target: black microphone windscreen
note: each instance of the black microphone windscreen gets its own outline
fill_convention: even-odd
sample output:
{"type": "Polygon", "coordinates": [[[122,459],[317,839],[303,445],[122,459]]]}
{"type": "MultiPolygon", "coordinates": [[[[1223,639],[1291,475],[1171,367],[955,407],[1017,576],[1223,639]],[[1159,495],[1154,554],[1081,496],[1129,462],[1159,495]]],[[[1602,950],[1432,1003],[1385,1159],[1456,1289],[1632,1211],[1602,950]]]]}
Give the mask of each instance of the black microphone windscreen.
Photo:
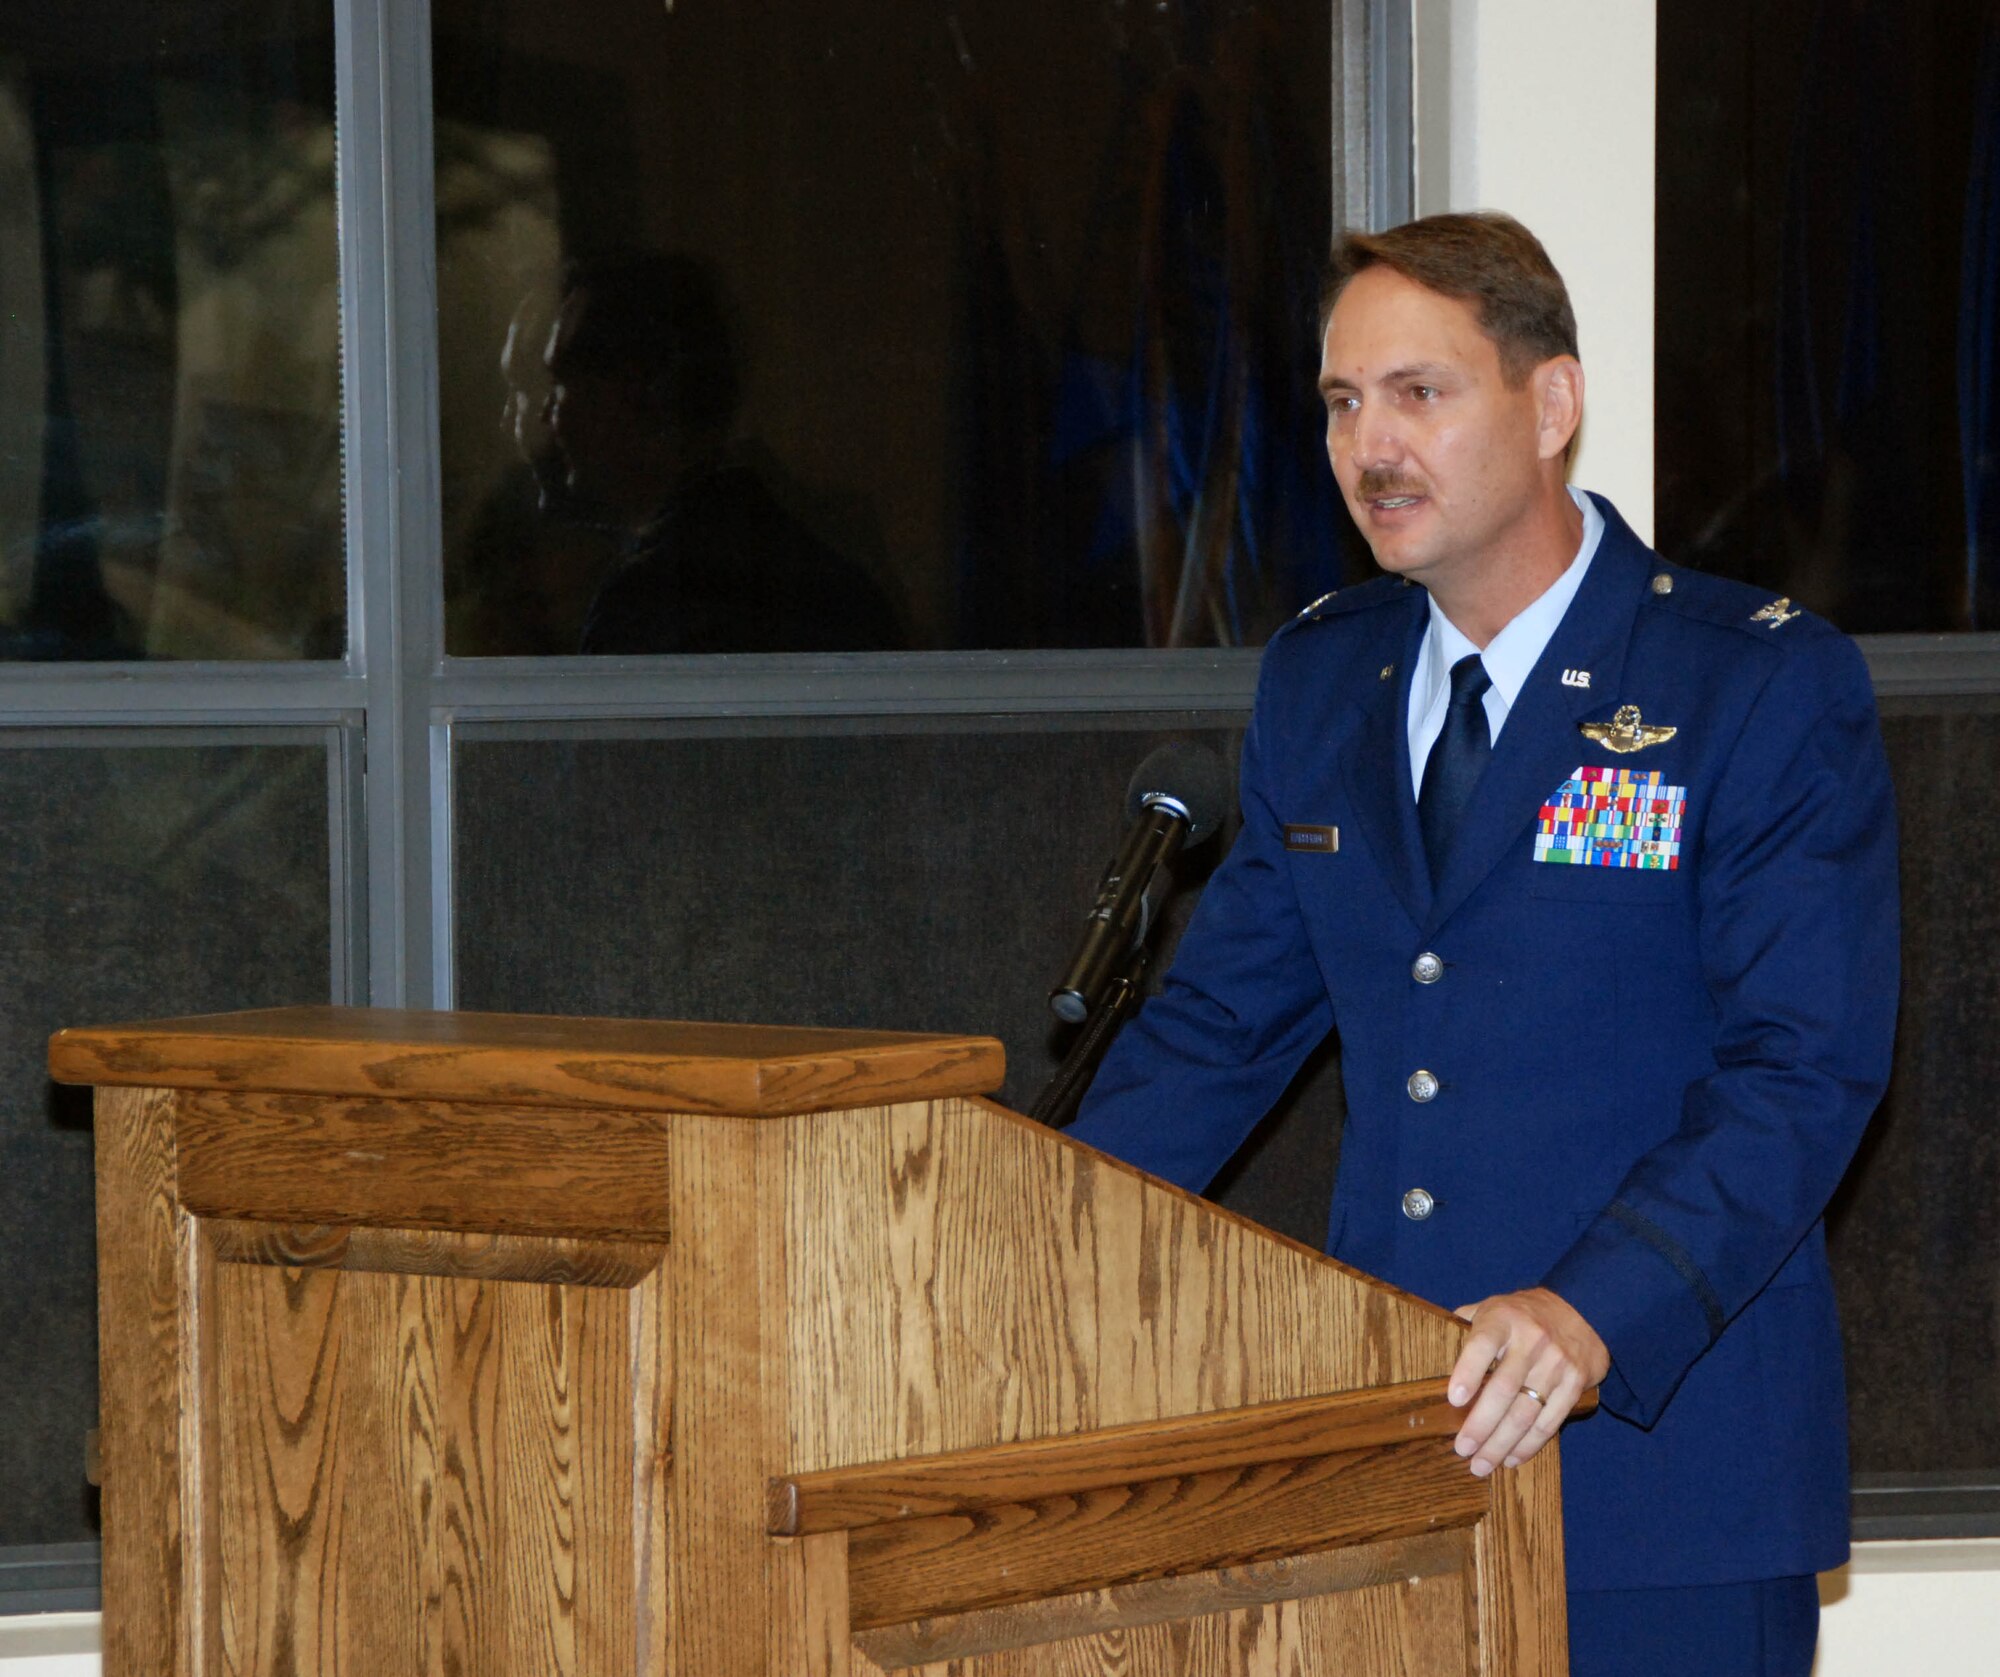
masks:
{"type": "Polygon", "coordinates": [[[1228,771],[1220,755],[1209,746],[1178,740],[1157,747],[1141,764],[1127,787],[1126,804],[1128,818],[1137,816],[1151,797],[1164,796],[1178,802],[1187,812],[1189,820],[1188,845],[1201,843],[1220,826],[1228,810],[1232,790],[1228,771]]]}

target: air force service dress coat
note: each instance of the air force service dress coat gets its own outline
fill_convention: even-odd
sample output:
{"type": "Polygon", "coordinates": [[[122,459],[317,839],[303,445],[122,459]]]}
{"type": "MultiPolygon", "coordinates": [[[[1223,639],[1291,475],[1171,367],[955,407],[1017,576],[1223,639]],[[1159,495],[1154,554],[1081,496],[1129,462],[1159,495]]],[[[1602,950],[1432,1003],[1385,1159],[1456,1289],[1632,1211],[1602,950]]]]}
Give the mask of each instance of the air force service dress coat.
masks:
{"type": "Polygon", "coordinates": [[[1331,597],[1271,641],[1242,754],[1242,833],[1208,886],[1166,981],[1106,1057],[1073,1135],[1189,1188],[1205,1186],[1330,1028],[1339,1031],[1348,1112],[1326,1246],[1335,1257],[1448,1308],[1537,1283],[1554,1288],[1594,1325],[1613,1357],[1599,1413],[1565,1429],[1562,1445],[1570,1586],[1581,1590],[1700,1584],[1809,1573],[1847,1555],[1848,1494],[1841,1350],[1820,1217],[1887,1079],[1898,975],[1897,875],[1891,790],[1867,672],[1852,643],[1819,619],[1740,584],[1663,565],[1600,499],[1607,528],[1580,590],[1510,712],[1434,888],[1419,837],[1407,738],[1408,689],[1429,614],[1426,591],[1386,578],[1331,597]]]}

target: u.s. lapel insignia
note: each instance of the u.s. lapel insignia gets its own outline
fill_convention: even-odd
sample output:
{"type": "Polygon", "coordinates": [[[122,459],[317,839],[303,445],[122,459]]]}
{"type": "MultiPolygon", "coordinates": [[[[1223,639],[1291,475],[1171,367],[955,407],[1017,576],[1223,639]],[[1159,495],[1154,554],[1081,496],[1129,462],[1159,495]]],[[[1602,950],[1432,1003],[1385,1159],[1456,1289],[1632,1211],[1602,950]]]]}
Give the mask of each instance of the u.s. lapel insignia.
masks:
{"type": "Polygon", "coordinates": [[[1640,708],[1634,705],[1619,707],[1611,723],[1593,722],[1578,723],[1579,731],[1592,742],[1601,744],[1614,753],[1629,754],[1672,739],[1678,731],[1676,726],[1644,724],[1642,720],[1640,708]]]}
{"type": "Polygon", "coordinates": [[[1779,597],[1751,614],[1751,622],[1764,622],[1774,630],[1802,614],[1801,610],[1793,607],[1790,597],[1779,597]]]}

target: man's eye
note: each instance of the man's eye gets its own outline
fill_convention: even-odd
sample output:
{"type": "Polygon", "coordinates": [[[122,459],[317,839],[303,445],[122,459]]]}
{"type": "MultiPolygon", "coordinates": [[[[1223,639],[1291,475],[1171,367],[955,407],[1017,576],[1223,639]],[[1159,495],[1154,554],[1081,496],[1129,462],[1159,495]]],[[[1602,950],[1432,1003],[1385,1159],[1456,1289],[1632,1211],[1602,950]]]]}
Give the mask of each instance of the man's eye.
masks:
{"type": "Polygon", "coordinates": [[[1333,395],[1328,397],[1326,403],[1329,414],[1337,416],[1353,413],[1359,405],[1357,399],[1349,395],[1333,395]]]}
{"type": "Polygon", "coordinates": [[[1423,384],[1418,384],[1410,387],[1410,395],[1419,402],[1428,402],[1434,400],[1439,393],[1436,387],[1423,384]]]}

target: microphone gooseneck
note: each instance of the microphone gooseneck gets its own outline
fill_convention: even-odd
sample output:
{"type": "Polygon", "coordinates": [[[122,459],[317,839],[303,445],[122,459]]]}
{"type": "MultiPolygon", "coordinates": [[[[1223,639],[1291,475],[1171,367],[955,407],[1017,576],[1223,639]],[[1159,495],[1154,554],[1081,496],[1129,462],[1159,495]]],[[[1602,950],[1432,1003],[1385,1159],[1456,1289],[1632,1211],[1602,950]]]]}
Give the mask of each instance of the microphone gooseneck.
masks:
{"type": "Polygon", "coordinates": [[[1229,777],[1220,757],[1208,747],[1177,741],[1158,748],[1144,760],[1128,785],[1126,800],[1129,824],[1123,842],[1102,879],[1071,959],[1049,995],[1051,1009],[1064,1023],[1079,1024],[1087,1020],[1113,976],[1126,965],[1147,934],[1168,878],[1162,865],[1187,846],[1202,842],[1220,827],[1228,805],[1229,777]]]}

